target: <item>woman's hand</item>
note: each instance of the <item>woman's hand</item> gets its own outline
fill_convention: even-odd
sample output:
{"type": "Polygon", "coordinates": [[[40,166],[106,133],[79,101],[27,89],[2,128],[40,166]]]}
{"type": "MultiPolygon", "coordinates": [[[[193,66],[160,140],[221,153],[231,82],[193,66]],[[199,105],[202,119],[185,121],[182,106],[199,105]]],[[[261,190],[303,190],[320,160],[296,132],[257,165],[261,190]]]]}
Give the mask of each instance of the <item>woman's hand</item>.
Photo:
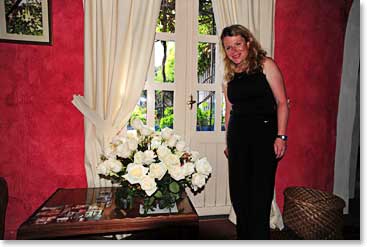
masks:
{"type": "Polygon", "coordinates": [[[274,144],[274,151],[277,159],[279,159],[283,157],[286,151],[287,147],[287,141],[280,139],[281,138],[276,138],[274,144]]]}

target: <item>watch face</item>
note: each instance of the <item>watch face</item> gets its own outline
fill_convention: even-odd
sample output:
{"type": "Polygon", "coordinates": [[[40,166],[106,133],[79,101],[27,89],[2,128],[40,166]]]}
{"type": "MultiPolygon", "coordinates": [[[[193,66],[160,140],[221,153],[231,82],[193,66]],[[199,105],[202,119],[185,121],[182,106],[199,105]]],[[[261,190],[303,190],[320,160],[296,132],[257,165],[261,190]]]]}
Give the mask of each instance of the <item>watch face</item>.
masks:
{"type": "Polygon", "coordinates": [[[278,135],[277,137],[285,141],[287,140],[287,136],[283,135],[278,135]]]}

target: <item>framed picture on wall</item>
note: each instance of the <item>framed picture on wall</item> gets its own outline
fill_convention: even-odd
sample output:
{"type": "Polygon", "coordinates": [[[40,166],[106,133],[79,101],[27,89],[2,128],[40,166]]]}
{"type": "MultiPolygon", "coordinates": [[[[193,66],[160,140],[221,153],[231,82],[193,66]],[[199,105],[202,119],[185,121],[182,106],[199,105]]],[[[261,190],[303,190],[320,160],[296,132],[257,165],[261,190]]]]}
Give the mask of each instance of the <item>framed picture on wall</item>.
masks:
{"type": "Polygon", "coordinates": [[[7,42],[22,43],[35,44],[50,45],[52,44],[51,25],[51,0],[0,0],[0,42],[7,42]]]}

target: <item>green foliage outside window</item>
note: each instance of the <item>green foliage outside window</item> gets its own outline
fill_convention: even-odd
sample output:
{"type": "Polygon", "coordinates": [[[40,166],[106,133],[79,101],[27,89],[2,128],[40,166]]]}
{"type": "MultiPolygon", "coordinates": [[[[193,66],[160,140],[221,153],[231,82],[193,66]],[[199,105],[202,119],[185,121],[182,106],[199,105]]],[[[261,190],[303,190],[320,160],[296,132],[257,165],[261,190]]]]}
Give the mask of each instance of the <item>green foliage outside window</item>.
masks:
{"type": "Polygon", "coordinates": [[[159,16],[157,22],[156,28],[156,32],[165,32],[174,33],[175,31],[175,0],[162,0],[161,5],[159,16]]]}
{"type": "Polygon", "coordinates": [[[214,19],[214,14],[212,6],[212,1],[210,0],[199,0],[199,9],[198,24],[199,22],[198,28],[199,34],[214,35],[216,34],[216,25],[214,19]]]}
{"type": "Polygon", "coordinates": [[[168,127],[172,128],[173,126],[174,115],[173,112],[173,107],[166,107],[164,111],[164,116],[160,119],[160,123],[159,125],[160,129],[162,129],[166,127],[168,127]]]}
{"type": "Polygon", "coordinates": [[[197,125],[201,127],[209,126],[213,126],[214,124],[214,117],[210,118],[210,110],[204,110],[201,108],[208,108],[208,102],[203,102],[200,107],[197,108],[197,125]]]}
{"type": "Polygon", "coordinates": [[[204,74],[211,65],[211,56],[216,55],[212,53],[211,45],[207,43],[200,43],[202,42],[198,43],[198,75],[200,75],[204,74]]]}
{"type": "Polygon", "coordinates": [[[144,124],[147,124],[146,118],[147,110],[145,107],[142,107],[137,105],[134,110],[131,116],[131,119],[139,118],[144,124]]]}
{"type": "Polygon", "coordinates": [[[156,82],[169,82],[173,83],[174,81],[175,59],[175,48],[173,47],[171,47],[168,52],[167,61],[166,59],[165,68],[165,72],[166,80],[164,81],[163,76],[162,70],[162,66],[159,66],[155,74],[155,78],[154,79],[156,82]]]}

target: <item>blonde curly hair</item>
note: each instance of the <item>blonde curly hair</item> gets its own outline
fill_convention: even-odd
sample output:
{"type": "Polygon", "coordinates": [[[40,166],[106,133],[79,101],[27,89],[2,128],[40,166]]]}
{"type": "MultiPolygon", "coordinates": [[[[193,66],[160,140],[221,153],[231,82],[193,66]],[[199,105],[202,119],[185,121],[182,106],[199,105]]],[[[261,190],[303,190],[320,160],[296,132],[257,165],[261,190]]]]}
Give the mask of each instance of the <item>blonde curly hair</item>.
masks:
{"type": "Polygon", "coordinates": [[[233,79],[235,71],[236,66],[227,56],[225,52],[223,41],[224,38],[230,36],[235,36],[239,35],[243,37],[246,43],[249,42],[249,49],[247,58],[243,62],[247,69],[247,73],[253,73],[258,71],[262,71],[262,65],[263,61],[266,56],[266,51],[262,49],[260,43],[256,39],[252,33],[245,27],[241,25],[235,24],[237,25],[232,25],[224,28],[221,35],[221,51],[224,58],[224,63],[225,73],[224,78],[226,82],[228,82],[233,79]]]}

